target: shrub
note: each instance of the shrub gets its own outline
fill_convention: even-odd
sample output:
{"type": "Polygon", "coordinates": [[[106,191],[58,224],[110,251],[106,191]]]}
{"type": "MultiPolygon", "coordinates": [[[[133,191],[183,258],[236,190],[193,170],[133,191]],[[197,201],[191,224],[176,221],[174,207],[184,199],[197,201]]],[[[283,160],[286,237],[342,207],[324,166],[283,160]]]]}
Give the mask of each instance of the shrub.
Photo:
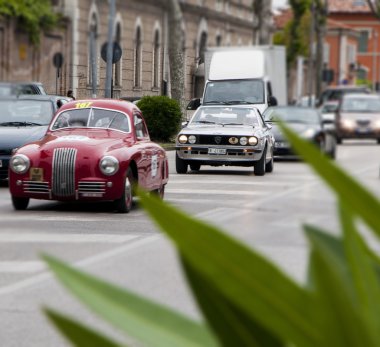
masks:
{"type": "Polygon", "coordinates": [[[138,102],[138,106],[142,112],[148,128],[150,136],[154,141],[166,142],[170,142],[171,139],[179,130],[181,118],[181,111],[178,102],[166,96],[145,96],[138,102]]]}
{"type": "MultiPolygon", "coordinates": [[[[308,269],[308,282],[304,285],[295,282],[263,256],[220,231],[216,228],[190,217],[153,196],[140,193],[141,203],[153,219],[172,240],[176,246],[188,281],[207,323],[194,321],[175,312],[83,273],[51,257],[45,257],[50,267],[65,286],[93,311],[124,332],[140,340],[148,347],[206,347],[210,346],[241,347],[337,347],[358,346],[375,347],[380,345],[380,259],[357,230],[356,219],[361,218],[376,236],[380,237],[380,204],[379,200],[306,141],[298,137],[285,127],[284,131],[297,151],[337,194],[342,231],[339,237],[312,226],[304,226],[310,246],[310,259],[308,269]]],[[[87,327],[48,309],[49,316],[57,327],[77,346],[118,346],[118,344],[87,327]]]]}

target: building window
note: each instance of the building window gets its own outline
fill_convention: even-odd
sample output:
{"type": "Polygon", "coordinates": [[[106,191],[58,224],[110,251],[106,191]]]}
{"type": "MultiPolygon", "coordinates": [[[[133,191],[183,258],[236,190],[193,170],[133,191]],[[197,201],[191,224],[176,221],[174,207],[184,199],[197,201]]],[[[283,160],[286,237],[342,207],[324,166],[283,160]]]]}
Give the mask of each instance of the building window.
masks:
{"type": "Polygon", "coordinates": [[[159,81],[160,53],[160,46],[159,31],[157,30],[156,29],[154,37],[153,50],[153,87],[158,89],[159,85],[159,81]]]}
{"type": "Polygon", "coordinates": [[[204,61],[204,56],[205,50],[207,46],[207,34],[206,32],[202,32],[200,40],[198,55],[199,59],[199,63],[203,63],[204,61]]]}
{"type": "Polygon", "coordinates": [[[142,56],[141,52],[142,48],[141,37],[141,31],[140,27],[137,27],[135,38],[134,61],[134,87],[140,87],[141,83],[141,56],[142,56]]]}
{"type": "Polygon", "coordinates": [[[367,80],[367,71],[365,69],[361,68],[360,67],[357,71],[357,79],[360,80],[367,80]]]}
{"type": "Polygon", "coordinates": [[[98,53],[97,55],[98,49],[98,27],[96,15],[94,14],[91,19],[89,31],[89,51],[88,58],[89,56],[88,67],[88,83],[94,87],[98,84],[98,79],[97,75],[98,69],[98,53]]]}
{"type": "Polygon", "coordinates": [[[222,40],[222,36],[221,35],[217,35],[216,38],[216,45],[217,47],[221,46],[222,40]]]}
{"type": "Polygon", "coordinates": [[[363,53],[368,52],[368,48],[369,32],[368,30],[361,30],[360,33],[358,48],[358,51],[363,53]]]}

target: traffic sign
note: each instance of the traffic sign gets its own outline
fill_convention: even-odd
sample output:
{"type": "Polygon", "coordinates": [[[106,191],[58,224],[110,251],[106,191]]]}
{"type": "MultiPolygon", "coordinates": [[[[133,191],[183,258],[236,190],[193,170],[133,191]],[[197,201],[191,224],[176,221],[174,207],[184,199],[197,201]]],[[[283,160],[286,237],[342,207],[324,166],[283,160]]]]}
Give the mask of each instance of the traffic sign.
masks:
{"type": "MultiPolygon", "coordinates": [[[[114,41],[113,45],[113,49],[112,64],[114,64],[116,63],[121,59],[122,55],[122,50],[118,42],[114,41]]],[[[101,50],[101,56],[103,60],[103,61],[107,62],[107,50],[108,42],[106,42],[102,45],[101,50]]]]}
{"type": "Polygon", "coordinates": [[[63,63],[63,57],[62,53],[58,52],[59,53],[55,53],[53,57],[53,65],[58,69],[60,69],[62,67],[63,63]]]}

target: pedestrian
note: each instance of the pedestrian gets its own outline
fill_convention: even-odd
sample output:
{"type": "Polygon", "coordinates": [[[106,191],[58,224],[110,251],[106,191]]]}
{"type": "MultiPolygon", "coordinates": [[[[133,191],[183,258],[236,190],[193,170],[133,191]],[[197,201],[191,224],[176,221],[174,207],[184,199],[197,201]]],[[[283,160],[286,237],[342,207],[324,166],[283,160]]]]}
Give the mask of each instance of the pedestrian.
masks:
{"type": "Polygon", "coordinates": [[[73,94],[73,91],[72,90],[68,90],[67,93],[67,97],[69,97],[73,99],[74,100],[76,100],[73,94]]]}

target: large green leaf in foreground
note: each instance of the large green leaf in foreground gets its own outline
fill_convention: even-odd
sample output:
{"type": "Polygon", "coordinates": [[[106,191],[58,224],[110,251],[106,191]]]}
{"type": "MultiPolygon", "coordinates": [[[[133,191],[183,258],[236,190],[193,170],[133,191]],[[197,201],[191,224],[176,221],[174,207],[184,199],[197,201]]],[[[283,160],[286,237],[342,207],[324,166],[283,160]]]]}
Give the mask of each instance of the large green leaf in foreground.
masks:
{"type": "Polygon", "coordinates": [[[114,326],[145,343],[149,346],[158,347],[178,346],[179,347],[190,347],[217,346],[216,341],[206,328],[206,327],[166,308],[158,304],[153,303],[130,292],[107,283],[73,268],[60,261],[49,256],[44,256],[45,260],[61,282],[83,303],[114,326]]]}
{"type": "MultiPolygon", "coordinates": [[[[48,264],[65,286],[85,304],[114,326],[143,342],[148,347],[216,346],[235,347],[358,347],[380,347],[380,261],[358,232],[354,222],[357,217],[362,218],[376,235],[380,236],[380,204],[377,198],[324,156],[312,145],[284,127],[283,130],[296,150],[332,188],[341,203],[340,216],[343,231],[341,237],[336,237],[311,226],[304,227],[310,244],[309,283],[304,287],[297,284],[264,257],[214,227],[193,218],[154,197],[140,192],[141,204],[155,221],[172,240],[177,248],[191,288],[207,321],[207,326],[192,321],[163,307],[80,272],[51,257],[46,257],[48,264]]],[[[106,346],[113,346],[113,342],[70,320],[50,312],[50,316],[56,324],[71,341],[78,341],[87,335],[95,341],[103,338],[106,346]]]]}

